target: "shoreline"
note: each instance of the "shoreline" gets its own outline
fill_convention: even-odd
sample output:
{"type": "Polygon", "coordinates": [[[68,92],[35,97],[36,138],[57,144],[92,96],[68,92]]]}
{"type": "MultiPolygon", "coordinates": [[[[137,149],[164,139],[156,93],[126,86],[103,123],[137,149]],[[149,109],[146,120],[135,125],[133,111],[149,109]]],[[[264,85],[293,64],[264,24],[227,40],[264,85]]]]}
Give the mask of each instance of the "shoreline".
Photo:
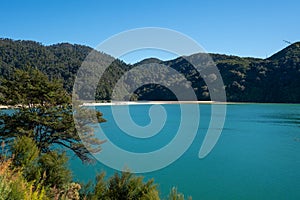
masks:
{"type": "Polygon", "coordinates": [[[114,101],[112,102],[106,102],[102,103],[92,102],[85,102],[81,105],[84,106],[113,106],[132,105],[157,105],[176,104],[199,104],[208,105],[215,104],[228,105],[232,105],[255,104],[263,104],[261,105],[268,104],[272,105],[277,104],[297,105],[299,105],[299,103],[267,103],[247,102],[226,102],[206,101],[114,101]]]}
{"type": "Polygon", "coordinates": [[[212,104],[215,102],[211,101],[112,101],[114,102],[98,103],[94,102],[90,103],[84,103],[81,105],[86,106],[104,106],[121,105],[154,105],[171,104],[212,104]]]}
{"type": "MultiPolygon", "coordinates": [[[[96,106],[122,106],[129,105],[153,105],[182,104],[188,104],[217,105],[242,105],[251,104],[270,105],[277,105],[275,104],[284,105],[300,105],[300,103],[270,103],[250,102],[227,102],[207,101],[120,101],[106,102],[102,103],[98,102],[86,101],[81,104],[81,106],[85,106],[89,107],[96,106]]],[[[8,105],[0,105],[0,110],[13,109],[15,109],[21,107],[21,105],[14,106],[8,105]]]]}

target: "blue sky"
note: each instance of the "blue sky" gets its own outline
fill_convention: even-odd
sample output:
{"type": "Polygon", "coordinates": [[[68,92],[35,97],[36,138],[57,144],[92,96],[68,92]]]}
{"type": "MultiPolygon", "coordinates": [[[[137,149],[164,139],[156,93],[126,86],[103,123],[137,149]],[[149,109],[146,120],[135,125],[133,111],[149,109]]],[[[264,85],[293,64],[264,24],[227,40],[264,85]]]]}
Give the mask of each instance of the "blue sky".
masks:
{"type": "MultiPolygon", "coordinates": [[[[63,42],[67,42],[87,45],[93,47],[109,37],[120,32],[135,28],[148,27],[160,27],[172,29],[183,33],[194,39],[209,52],[220,53],[243,56],[251,56],[264,58],[287,46],[282,40],[287,40],[293,42],[300,41],[300,1],[263,1],[259,0],[245,1],[200,1],[173,1],[151,0],[147,1],[139,0],[118,1],[110,0],[89,1],[65,0],[31,0],[26,1],[2,0],[0,4],[0,37],[38,41],[46,45],[63,42]]],[[[161,54],[161,59],[168,59],[168,55],[161,54]]]]}

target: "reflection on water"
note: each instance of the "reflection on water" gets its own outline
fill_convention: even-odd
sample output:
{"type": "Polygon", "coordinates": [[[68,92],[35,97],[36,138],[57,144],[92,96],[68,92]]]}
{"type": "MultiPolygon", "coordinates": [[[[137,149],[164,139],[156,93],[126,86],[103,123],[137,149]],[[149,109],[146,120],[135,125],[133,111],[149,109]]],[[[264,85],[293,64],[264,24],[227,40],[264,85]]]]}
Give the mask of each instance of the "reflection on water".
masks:
{"type": "Polygon", "coordinates": [[[269,119],[271,123],[275,123],[281,125],[285,125],[290,126],[295,125],[299,127],[300,127],[300,118],[298,114],[294,113],[278,113],[280,114],[265,116],[265,117],[269,119]],[[270,120],[274,119],[273,120],[273,121],[270,120]]]}

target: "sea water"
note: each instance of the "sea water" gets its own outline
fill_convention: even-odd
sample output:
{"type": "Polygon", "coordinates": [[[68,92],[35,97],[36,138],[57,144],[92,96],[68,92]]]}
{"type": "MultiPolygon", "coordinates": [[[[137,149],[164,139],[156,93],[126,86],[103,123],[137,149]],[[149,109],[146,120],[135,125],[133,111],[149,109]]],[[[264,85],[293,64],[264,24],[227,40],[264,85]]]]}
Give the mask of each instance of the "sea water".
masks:
{"type": "MultiPolygon", "coordinates": [[[[227,105],[226,121],[219,139],[212,151],[203,160],[198,157],[199,150],[211,119],[211,105],[200,105],[200,120],[197,134],[192,144],[180,158],[168,166],[156,171],[140,174],[147,179],[154,178],[161,192],[161,196],[165,197],[173,186],[177,187],[179,191],[196,200],[210,199],[300,199],[300,105],[292,104],[231,104],[227,105]]],[[[124,133],[114,119],[111,106],[100,106],[95,108],[103,113],[108,122],[100,124],[102,132],[97,134],[104,134],[108,137],[110,142],[125,150],[138,153],[145,153],[158,150],[166,145],[175,137],[180,125],[181,116],[180,105],[162,105],[167,115],[164,127],[155,136],[148,138],[136,138],[124,133]]],[[[74,177],[76,181],[86,182],[95,178],[96,174],[105,170],[110,177],[116,170],[106,166],[100,162],[90,166],[84,165],[77,159],[72,158],[70,162],[70,166],[74,173],[74,177]]],[[[152,105],[132,105],[129,109],[133,121],[140,126],[146,126],[152,122],[148,112],[152,105]]],[[[117,116],[121,121],[123,116],[117,116]]],[[[191,115],[190,121],[194,120],[191,115]]]]}

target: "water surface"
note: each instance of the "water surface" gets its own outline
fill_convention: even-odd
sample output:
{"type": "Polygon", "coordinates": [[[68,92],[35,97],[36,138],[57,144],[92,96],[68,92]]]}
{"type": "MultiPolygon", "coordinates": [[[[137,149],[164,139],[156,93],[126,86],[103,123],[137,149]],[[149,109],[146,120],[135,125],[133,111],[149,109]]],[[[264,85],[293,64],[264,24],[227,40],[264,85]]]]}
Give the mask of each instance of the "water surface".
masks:
{"type": "MultiPolygon", "coordinates": [[[[210,105],[200,105],[201,118],[197,135],[193,143],[181,158],[166,168],[153,172],[141,174],[147,178],[154,178],[159,187],[162,196],[166,196],[172,186],[177,186],[179,191],[192,196],[194,200],[207,199],[300,199],[300,105],[282,104],[233,104],[227,106],[227,118],[222,134],[217,144],[211,153],[203,159],[198,158],[199,149],[207,130],[210,118],[210,105]]],[[[115,123],[109,106],[96,107],[105,115],[103,116],[109,121],[100,125],[109,139],[122,148],[135,152],[146,152],[158,149],[167,144],[176,135],[180,120],[180,112],[179,105],[163,105],[168,115],[167,121],[160,133],[149,139],[135,139],[123,133],[115,123]]],[[[74,159],[70,162],[76,180],[85,181],[93,179],[96,173],[105,170],[108,175],[114,174],[114,170],[99,163],[92,166],[83,166],[78,160],[74,159]]],[[[131,114],[136,123],[142,126],[150,122],[148,111],[151,105],[130,106],[131,114]]]]}

